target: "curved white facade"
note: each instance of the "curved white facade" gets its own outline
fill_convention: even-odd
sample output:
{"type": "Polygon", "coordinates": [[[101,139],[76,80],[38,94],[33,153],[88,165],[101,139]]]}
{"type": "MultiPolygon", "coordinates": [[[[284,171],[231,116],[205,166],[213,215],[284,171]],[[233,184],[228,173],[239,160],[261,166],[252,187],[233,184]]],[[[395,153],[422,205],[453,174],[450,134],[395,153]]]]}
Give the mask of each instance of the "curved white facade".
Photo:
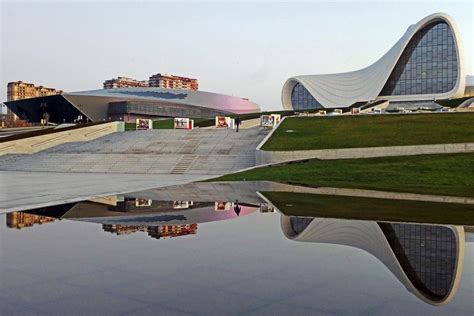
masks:
{"type": "Polygon", "coordinates": [[[463,97],[465,89],[466,72],[463,47],[458,29],[451,17],[443,13],[435,13],[410,26],[405,33],[389,51],[373,64],[365,68],[350,72],[335,74],[311,75],[305,75],[289,78],[284,85],[282,91],[282,103],[285,110],[293,110],[292,97],[293,90],[299,82],[318,102],[324,108],[342,108],[350,106],[357,102],[366,102],[379,99],[395,101],[412,101],[456,98],[463,97]],[[451,31],[455,45],[457,61],[457,76],[455,86],[448,92],[432,94],[416,94],[381,96],[380,94],[401,56],[414,36],[430,24],[438,21],[446,23],[451,31]]]}
{"type": "MultiPolygon", "coordinates": [[[[385,234],[381,228],[381,224],[377,222],[323,218],[307,218],[307,222],[296,231],[291,221],[293,217],[281,215],[281,227],[285,236],[293,241],[336,244],[358,248],[372,255],[385,265],[401,283],[405,286],[407,290],[426,303],[437,306],[447,305],[454,298],[459,286],[463,268],[465,240],[464,226],[422,225],[431,229],[440,229],[449,230],[453,238],[452,242],[456,244],[455,256],[456,260],[450,272],[451,282],[443,296],[435,298],[427,292],[423,283],[416,282],[408,275],[407,270],[416,265],[416,263],[398,259],[394,248],[390,243],[390,237],[385,234]]],[[[431,274],[432,278],[440,279],[435,270],[426,270],[426,273],[431,274]]],[[[406,224],[400,223],[404,226],[417,226],[413,224],[406,224]]],[[[426,240],[427,244],[434,241],[426,240]]],[[[417,238],[424,238],[419,236],[417,238]]]]}

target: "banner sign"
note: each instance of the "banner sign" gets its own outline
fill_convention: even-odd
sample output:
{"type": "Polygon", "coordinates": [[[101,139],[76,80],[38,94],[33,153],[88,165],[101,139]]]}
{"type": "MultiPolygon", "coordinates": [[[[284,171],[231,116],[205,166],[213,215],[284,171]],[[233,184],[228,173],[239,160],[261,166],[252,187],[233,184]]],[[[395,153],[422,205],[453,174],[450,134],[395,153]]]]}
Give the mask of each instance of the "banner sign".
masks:
{"type": "Polygon", "coordinates": [[[174,129],[193,129],[194,127],[194,121],[188,118],[175,118],[174,121],[174,129]]]}
{"type": "Polygon", "coordinates": [[[272,114],[270,115],[274,117],[274,126],[278,125],[280,123],[281,119],[281,115],[279,114],[272,114]]]}
{"type": "Polygon", "coordinates": [[[271,115],[262,115],[260,119],[261,126],[265,128],[273,128],[274,124],[275,117],[271,115]]]}
{"type": "Polygon", "coordinates": [[[136,130],[143,130],[152,129],[153,126],[152,121],[153,120],[147,119],[136,119],[136,130]]]}
{"type": "Polygon", "coordinates": [[[152,205],[152,200],[146,199],[136,199],[135,202],[135,206],[138,207],[148,207],[152,205]]]}
{"type": "Polygon", "coordinates": [[[233,205],[233,203],[232,202],[218,201],[216,202],[215,203],[215,211],[228,211],[232,209],[233,205]]]}
{"type": "Polygon", "coordinates": [[[260,206],[260,213],[271,213],[275,212],[274,208],[268,204],[266,203],[261,203],[260,206]]]}
{"type": "Polygon", "coordinates": [[[173,209],[186,209],[190,208],[193,204],[193,201],[173,201],[173,209]]]}
{"type": "Polygon", "coordinates": [[[215,127],[218,128],[227,128],[234,129],[235,121],[235,120],[230,117],[220,116],[216,116],[215,119],[215,127]]]}

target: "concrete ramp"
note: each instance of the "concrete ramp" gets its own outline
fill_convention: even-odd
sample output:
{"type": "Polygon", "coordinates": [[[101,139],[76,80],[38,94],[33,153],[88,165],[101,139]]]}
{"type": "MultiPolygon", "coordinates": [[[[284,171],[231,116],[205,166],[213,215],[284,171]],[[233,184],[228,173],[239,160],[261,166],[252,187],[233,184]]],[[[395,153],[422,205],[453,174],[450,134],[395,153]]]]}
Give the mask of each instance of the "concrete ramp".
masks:
{"type": "Polygon", "coordinates": [[[75,125],[63,128],[57,129],[48,128],[22,133],[1,139],[0,144],[0,156],[4,155],[21,154],[32,154],[63,144],[71,142],[86,142],[118,131],[123,124],[119,122],[110,122],[106,123],[101,123],[86,125],[75,125]]]}

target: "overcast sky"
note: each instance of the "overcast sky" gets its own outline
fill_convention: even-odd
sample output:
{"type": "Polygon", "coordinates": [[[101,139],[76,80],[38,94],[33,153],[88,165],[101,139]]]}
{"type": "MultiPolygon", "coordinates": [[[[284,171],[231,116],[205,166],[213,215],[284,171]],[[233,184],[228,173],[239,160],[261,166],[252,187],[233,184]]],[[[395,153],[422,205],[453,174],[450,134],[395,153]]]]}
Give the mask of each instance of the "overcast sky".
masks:
{"type": "Polygon", "coordinates": [[[351,71],[371,64],[384,54],[402,35],[409,25],[432,13],[445,12],[452,16],[458,25],[463,39],[469,74],[473,74],[473,60],[474,6],[472,1],[373,2],[299,2],[293,1],[276,3],[271,1],[237,3],[226,1],[204,3],[195,1],[183,2],[123,2],[103,1],[71,2],[8,1],[0,0],[1,39],[0,101],[6,101],[6,82],[19,80],[70,91],[77,91],[101,88],[104,80],[121,75],[143,80],[159,72],[198,78],[201,90],[250,98],[264,109],[281,109],[280,95],[282,86],[287,78],[297,75],[351,71]]]}

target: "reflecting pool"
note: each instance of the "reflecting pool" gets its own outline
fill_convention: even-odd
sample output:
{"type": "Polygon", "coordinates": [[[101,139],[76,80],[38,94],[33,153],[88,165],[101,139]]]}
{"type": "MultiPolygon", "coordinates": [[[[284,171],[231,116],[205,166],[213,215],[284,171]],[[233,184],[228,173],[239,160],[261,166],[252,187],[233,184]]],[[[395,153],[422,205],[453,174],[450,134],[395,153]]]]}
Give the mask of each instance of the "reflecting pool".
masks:
{"type": "Polygon", "coordinates": [[[472,315],[474,310],[474,226],[458,224],[441,224],[406,221],[368,220],[292,215],[283,213],[249,186],[249,192],[238,191],[235,187],[214,187],[210,190],[194,187],[153,190],[0,215],[0,315],[33,314],[111,314],[216,315],[239,314],[271,315],[360,314],[429,314],[472,315]]]}

